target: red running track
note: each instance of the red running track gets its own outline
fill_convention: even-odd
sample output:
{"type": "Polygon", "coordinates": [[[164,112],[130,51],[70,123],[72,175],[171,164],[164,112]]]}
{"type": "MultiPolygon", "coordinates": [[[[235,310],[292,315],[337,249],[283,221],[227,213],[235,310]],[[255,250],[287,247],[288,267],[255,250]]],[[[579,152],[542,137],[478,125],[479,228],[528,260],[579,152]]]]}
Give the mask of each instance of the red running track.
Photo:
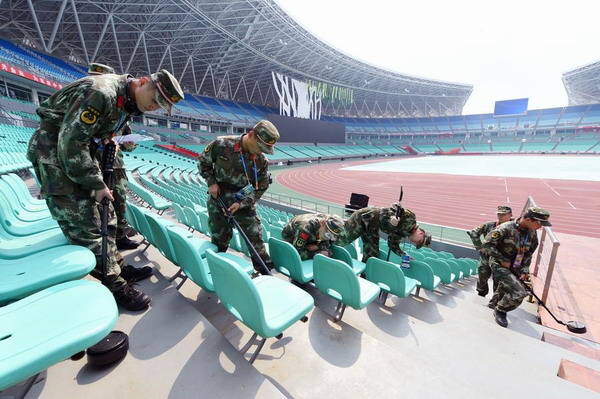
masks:
{"type": "Polygon", "coordinates": [[[346,166],[373,163],[378,161],[359,161],[331,164],[320,164],[291,169],[278,175],[277,181],[290,189],[330,203],[347,204],[352,191],[370,196],[370,205],[385,206],[397,201],[401,184],[404,189],[403,205],[417,214],[418,221],[466,229],[471,229],[482,222],[495,219],[496,206],[509,204],[516,215],[520,212],[528,196],[533,196],[537,204],[550,211],[554,230],[559,232],[600,238],[600,182],[588,181],[501,177],[491,177],[414,173],[357,171],[339,170],[346,166]]]}

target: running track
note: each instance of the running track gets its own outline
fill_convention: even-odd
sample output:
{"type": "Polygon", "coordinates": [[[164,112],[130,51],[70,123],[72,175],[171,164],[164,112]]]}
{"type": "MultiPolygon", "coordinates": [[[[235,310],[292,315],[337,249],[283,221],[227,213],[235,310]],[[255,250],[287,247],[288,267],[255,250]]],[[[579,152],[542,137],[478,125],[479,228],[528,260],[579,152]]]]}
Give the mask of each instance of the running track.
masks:
{"type": "MultiPolygon", "coordinates": [[[[528,196],[532,195],[537,204],[550,211],[554,230],[563,233],[600,238],[600,182],[588,181],[490,177],[435,174],[358,171],[339,170],[346,166],[373,163],[378,161],[358,161],[330,164],[320,164],[297,168],[280,173],[276,181],[294,191],[325,201],[342,205],[348,203],[352,191],[370,196],[369,206],[387,206],[397,201],[401,184],[404,189],[403,205],[417,214],[418,221],[466,229],[471,229],[482,222],[495,219],[496,205],[511,205],[515,216],[519,214],[528,196]]],[[[378,162],[390,161],[386,159],[378,162]]]]}

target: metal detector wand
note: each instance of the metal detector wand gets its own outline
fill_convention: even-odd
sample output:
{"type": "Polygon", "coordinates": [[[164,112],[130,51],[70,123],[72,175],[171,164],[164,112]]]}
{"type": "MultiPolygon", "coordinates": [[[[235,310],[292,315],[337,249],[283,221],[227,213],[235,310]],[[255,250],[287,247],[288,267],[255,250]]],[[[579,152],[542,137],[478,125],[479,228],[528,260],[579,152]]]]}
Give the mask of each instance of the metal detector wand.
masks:
{"type": "Polygon", "coordinates": [[[265,263],[256,250],[243,230],[235,218],[232,212],[229,211],[229,209],[220,195],[218,195],[217,200],[224,211],[232,228],[235,227],[238,231],[252,255],[261,267],[263,272],[263,274],[272,275],[265,263]]]}
{"type": "MultiPolygon", "coordinates": [[[[107,253],[108,249],[107,246],[108,228],[109,206],[110,200],[105,196],[101,201],[102,206],[101,225],[101,234],[102,238],[101,245],[101,264],[102,282],[105,283],[107,260],[107,253]]],[[[103,179],[107,187],[110,189],[112,188],[113,173],[114,171],[113,167],[116,154],[116,145],[111,141],[105,143],[102,156],[102,165],[103,179]]]]}
{"type": "Polygon", "coordinates": [[[535,293],[524,281],[520,280],[518,275],[511,269],[510,269],[513,274],[521,284],[538,302],[550,315],[557,323],[564,326],[571,332],[579,334],[583,334],[587,332],[587,329],[584,323],[576,321],[571,321],[565,322],[557,318],[550,310],[546,305],[543,300],[538,297],[535,293]]]}
{"type": "MultiPolygon", "coordinates": [[[[400,205],[403,198],[403,186],[401,186],[400,194],[398,202],[400,205]]],[[[395,215],[398,220],[400,219],[400,214],[401,206],[399,206],[396,211],[396,215],[395,215]]],[[[386,261],[389,261],[391,254],[391,249],[388,244],[388,252],[386,261]]]]}

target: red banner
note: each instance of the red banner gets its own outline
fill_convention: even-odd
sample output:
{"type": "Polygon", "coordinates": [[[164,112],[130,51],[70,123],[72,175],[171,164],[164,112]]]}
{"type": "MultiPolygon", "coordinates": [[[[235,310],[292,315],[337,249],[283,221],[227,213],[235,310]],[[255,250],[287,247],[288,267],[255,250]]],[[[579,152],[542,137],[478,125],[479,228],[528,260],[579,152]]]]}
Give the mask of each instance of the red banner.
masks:
{"type": "Polygon", "coordinates": [[[0,62],[0,70],[28,79],[55,89],[60,89],[64,86],[60,84],[41,77],[37,76],[25,71],[7,64],[0,62]]]}

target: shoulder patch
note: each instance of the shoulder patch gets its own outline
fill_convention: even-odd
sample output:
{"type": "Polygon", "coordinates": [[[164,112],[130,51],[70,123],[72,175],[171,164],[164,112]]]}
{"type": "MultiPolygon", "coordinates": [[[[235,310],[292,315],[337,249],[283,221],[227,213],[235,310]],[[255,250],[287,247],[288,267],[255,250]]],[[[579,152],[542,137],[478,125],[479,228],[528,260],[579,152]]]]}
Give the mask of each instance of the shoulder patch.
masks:
{"type": "Polygon", "coordinates": [[[300,238],[298,238],[295,243],[295,246],[300,247],[304,246],[305,244],[305,240],[304,240],[300,238]]]}
{"type": "Polygon", "coordinates": [[[500,236],[499,232],[494,230],[491,234],[491,238],[494,239],[500,238],[498,237],[500,236]]]}
{"type": "Polygon", "coordinates": [[[82,122],[88,125],[91,125],[97,122],[98,116],[100,115],[99,111],[94,108],[90,106],[81,112],[80,117],[81,122],[82,122]]]}
{"type": "Polygon", "coordinates": [[[215,142],[211,142],[204,150],[205,154],[206,153],[210,152],[214,143],[215,142]]]}
{"type": "Polygon", "coordinates": [[[300,239],[304,240],[305,241],[309,238],[308,234],[306,232],[302,232],[300,235],[300,239]]]}

